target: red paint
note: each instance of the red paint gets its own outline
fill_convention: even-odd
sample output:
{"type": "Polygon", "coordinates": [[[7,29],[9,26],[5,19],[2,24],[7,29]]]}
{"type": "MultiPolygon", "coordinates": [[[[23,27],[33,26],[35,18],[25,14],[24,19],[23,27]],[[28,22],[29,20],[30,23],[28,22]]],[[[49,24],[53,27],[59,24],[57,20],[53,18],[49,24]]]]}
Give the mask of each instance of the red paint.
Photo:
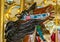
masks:
{"type": "Polygon", "coordinates": [[[39,36],[37,36],[37,41],[40,42],[41,42],[41,40],[39,36]]]}
{"type": "Polygon", "coordinates": [[[29,16],[30,15],[26,16],[26,20],[30,20],[32,18],[29,16]]]}
{"type": "Polygon", "coordinates": [[[56,34],[54,32],[51,36],[51,40],[54,42],[55,42],[55,40],[56,34]]]}

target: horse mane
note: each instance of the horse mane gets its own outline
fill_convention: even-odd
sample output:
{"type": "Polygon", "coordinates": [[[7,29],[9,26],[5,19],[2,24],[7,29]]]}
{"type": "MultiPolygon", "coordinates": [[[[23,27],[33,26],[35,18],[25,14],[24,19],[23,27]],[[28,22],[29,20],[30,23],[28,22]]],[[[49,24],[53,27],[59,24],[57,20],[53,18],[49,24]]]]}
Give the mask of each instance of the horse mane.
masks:
{"type": "Polygon", "coordinates": [[[33,14],[38,14],[47,13],[47,11],[46,10],[50,11],[54,9],[53,5],[49,4],[51,5],[49,5],[45,7],[40,8],[36,8],[33,12],[35,13],[33,14]],[[49,9],[50,10],[48,10],[48,9],[49,9]]]}

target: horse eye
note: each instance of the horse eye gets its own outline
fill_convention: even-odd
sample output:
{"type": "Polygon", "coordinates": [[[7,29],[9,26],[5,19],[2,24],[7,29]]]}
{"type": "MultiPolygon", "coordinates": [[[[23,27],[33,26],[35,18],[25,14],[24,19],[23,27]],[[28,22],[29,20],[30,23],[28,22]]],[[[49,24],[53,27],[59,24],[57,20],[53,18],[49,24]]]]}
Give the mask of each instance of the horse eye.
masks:
{"type": "Polygon", "coordinates": [[[47,15],[45,14],[41,15],[44,17],[47,15]]]}
{"type": "Polygon", "coordinates": [[[34,16],[34,18],[37,18],[37,16],[34,16]]]}

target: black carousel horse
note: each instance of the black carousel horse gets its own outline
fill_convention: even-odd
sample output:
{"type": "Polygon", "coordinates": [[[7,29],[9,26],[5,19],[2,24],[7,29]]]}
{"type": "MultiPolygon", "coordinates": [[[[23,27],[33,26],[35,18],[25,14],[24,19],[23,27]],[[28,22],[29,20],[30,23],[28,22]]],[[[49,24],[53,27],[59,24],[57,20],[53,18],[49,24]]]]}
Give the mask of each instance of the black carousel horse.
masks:
{"type": "MultiPolygon", "coordinates": [[[[24,10],[21,14],[20,17],[17,18],[20,18],[16,21],[9,21],[6,25],[5,36],[7,40],[6,42],[21,42],[21,38],[22,40],[26,35],[33,34],[33,33],[35,29],[35,25],[41,25],[44,29],[45,27],[41,24],[39,23],[41,23],[45,21],[46,21],[46,19],[44,20],[38,20],[40,19],[34,20],[36,19],[32,19],[28,21],[19,20],[23,17],[23,16],[28,14],[29,12],[30,11],[35,9],[36,7],[36,3],[34,3],[28,10],[24,10]]],[[[45,28],[45,30],[46,30],[46,29],[45,28]]]]}

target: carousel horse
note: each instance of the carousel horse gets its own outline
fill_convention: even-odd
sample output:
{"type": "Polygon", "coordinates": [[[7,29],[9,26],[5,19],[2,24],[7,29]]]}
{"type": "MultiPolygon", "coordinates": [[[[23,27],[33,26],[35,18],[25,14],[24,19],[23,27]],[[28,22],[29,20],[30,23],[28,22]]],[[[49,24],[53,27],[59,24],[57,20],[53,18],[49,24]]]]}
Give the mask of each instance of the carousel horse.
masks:
{"type": "Polygon", "coordinates": [[[27,14],[30,10],[34,10],[34,9],[36,5],[36,3],[35,3],[30,7],[31,8],[27,10],[29,11],[24,10],[21,14],[22,14],[20,17],[20,18],[18,17],[19,18],[18,20],[16,21],[10,21],[6,24],[6,28],[5,33],[6,42],[20,42],[22,37],[23,39],[24,37],[24,36],[28,34],[32,34],[34,30],[34,27],[36,26],[33,26],[35,24],[33,22],[35,21],[33,20],[27,21],[23,21],[19,20],[23,17],[24,13],[26,16],[26,12],[27,14]],[[19,34],[20,31],[21,34],[19,34]],[[31,23],[32,24],[33,24],[32,26],[31,23]],[[30,28],[30,29],[29,30],[29,28],[30,28]],[[33,29],[32,30],[32,28],[33,28],[33,29]],[[21,30],[22,30],[22,31],[21,32],[21,30]],[[14,32],[15,32],[15,33],[14,34],[14,32]],[[27,34],[27,32],[28,32],[28,33],[27,34]],[[23,34],[24,34],[24,35],[23,36],[23,34]],[[21,37],[21,35],[22,35],[22,36],[21,37]]]}
{"type": "MultiPolygon", "coordinates": [[[[21,13],[22,15],[21,15],[18,17],[19,19],[17,21],[10,21],[7,23],[7,25],[6,25],[6,30],[5,30],[6,35],[5,36],[6,36],[7,42],[21,42],[22,39],[24,38],[24,39],[27,39],[28,38],[28,40],[26,42],[30,42],[30,41],[28,41],[30,38],[29,38],[29,35],[33,34],[35,29],[35,25],[42,25],[42,27],[45,27],[42,24],[39,23],[43,23],[44,21],[46,21],[47,18],[51,16],[49,15],[46,16],[46,15],[41,15],[41,16],[45,16],[42,20],[41,17],[38,18],[38,17],[35,17],[35,19],[33,19],[31,18],[30,20],[27,21],[24,21],[24,19],[22,19],[24,17],[24,15],[27,15],[30,10],[30,8],[28,12],[27,11],[24,11],[21,13]],[[26,35],[28,35],[27,37],[26,35]],[[26,37],[25,36],[26,36],[26,37]],[[25,38],[24,37],[25,37],[25,38]]],[[[31,10],[35,10],[33,8],[31,10]]],[[[35,4],[32,4],[35,5],[35,4]]],[[[30,15],[31,16],[31,15],[30,15]]],[[[34,15],[33,15],[34,16],[34,15]]],[[[25,42],[25,41],[24,42],[25,42]]]]}
{"type": "MultiPolygon", "coordinates": [[[[31,15],[30,16],[28,15],[28,16],[25,16],[22,18],[22,20],[38,19],[39,17],[41,19],[45,18],[45,20],[44,21],[46,21],[47,19],[49,19],[49,18],[55,18],[50,16],[51,17],[47,16],[47,13],[46,14],[40,14],[40,13],[38,14],[36,13],[34,15],[31,15]],[[41,16],[43,15],[43,16],[46,16],[47,18],[45,18],[45,17],[41,18],[41,16]],[[28,19],[25,18],[27,17],[28,19]],[[35,15],[35,16],[34,16],[35,15]],[[39,16],[40,15],[40,16],[39,16]],[[36,18],[35,17],[36,17],[36,18]]],[[[40,25],[41,25],[42,29],[44,32],[43,33],[45,33],[46,32],[47,34],[49,34],[49,31],[45,29],[42,28],[45,28],[44,24],[42,24],[43,22],[40,22],[40,25]],[[41,25],[42,24],[42,25],[41,25]]],[[[48,9],[51,9],[51,10],[49,10],[49,13],[50,11],[53,10],[53,6],[52,5],[49,5],[49,6],[45,7],[43,9],[46,8],[46,10],[48,9]],[[51,6],[52,6],[52,7],[51,6]]],[[[29,41],[31,42],[30,39],[29,40],[27,40],[30,36],[28,35],[24,38],[24,42],[29,42],[29,41]]],[[[44,41],[46,40],[44,38],[42,34],[40,34],[40,36],[44,41]],[[41,36],[42,36],[42,37],[41,36]]],[[[39,30],[38,32],[40,31],[40,32],[43,32],[40,29],[38,29],[39,30]]],[[[45,11],[43,13],[44,13],[45,11]]],[[[32,42],[34,42],[32,41],[32,42]]],[[[37,10],[37,9],[36,9],[37,10]]],[[[43,11],[43,10],[42,10],[43,11]]],[[[47,12],[47,11],[46,11],[47,12]]],[[[51,13],[50,14],[51,14],[51,13]]],[[[49,14],[48,15],[49,15],[49,14]]],[[[38,42],[39,42],[39,41],[38,42]]]]}

